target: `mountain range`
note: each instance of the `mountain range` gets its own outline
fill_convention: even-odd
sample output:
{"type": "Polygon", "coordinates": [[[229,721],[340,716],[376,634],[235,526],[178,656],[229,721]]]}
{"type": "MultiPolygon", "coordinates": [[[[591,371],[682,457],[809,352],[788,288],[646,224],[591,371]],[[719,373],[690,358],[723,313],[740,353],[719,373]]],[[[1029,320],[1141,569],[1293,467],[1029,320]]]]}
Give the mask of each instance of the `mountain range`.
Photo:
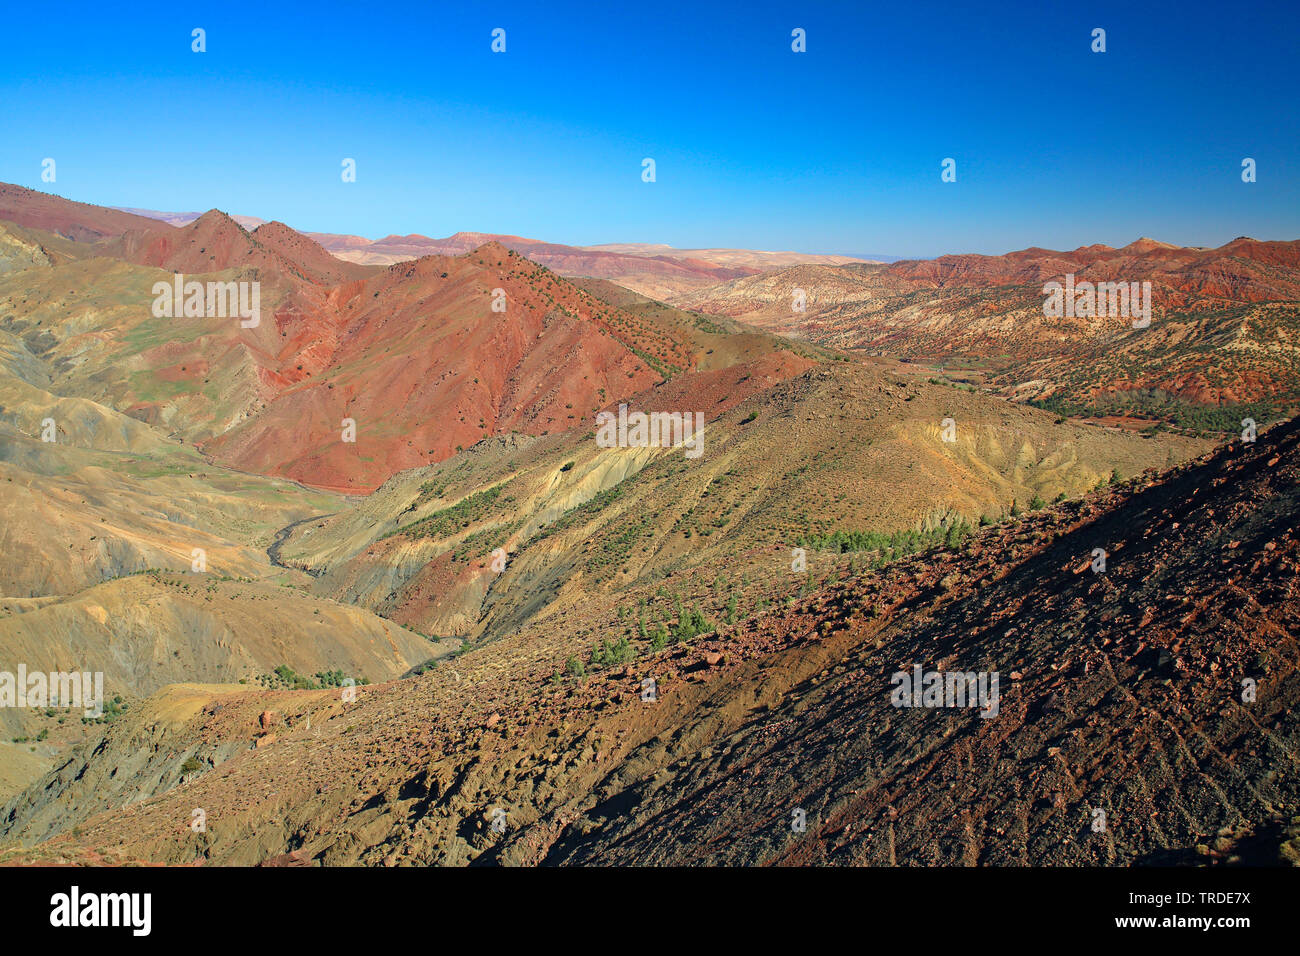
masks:
{"type": "Polygon", "coordinates": [[[1144,238],[1118,249],[1098,244],[1066,252],[1033,248],[1000,256],[946,255],[932,260],[834,266],[796,265],[670,298],[679,307],[733,317],[767,330],[825,345],[940,364],[956,380],[989,387],[1012,398],[1036,400],[1073,413],[1134,415],[1192,424],[1214,420],[1205,409],[1223,409],[1219,422],[1294,410],[1299,399],[1294,333],[1300,311],[1300,241],[1264,242],[1242,237],[1215,249],[1178,247],[1144,238]],[[1136,329],[1129,315],[1051,316],[1045,308],[1047,284],[1070,276],[1075,283],[1150,283],[1151,325],[1136,329]]]}
{"type": "MultiPolygon", "coordinates": [[[[432,255],[454,256],[464,254],[493,241],[563,276],[604,278],[653,298],[690,291],[730,279],[757,274],[770,269],[804,263],[834,265],[857,261],[854,257],[735,249],[676,249],[664,244],[620,243],[581,247],[513,236],[462,231],[441,240],[421,235],[390,235],[373,241],[353,234],[303,233],[339,259],[367,265],[390,265],[432,255]]],[[[171,213],[126,208],[127,212],[184,227],[199,218],[200,213],[171,213]]],[[[250,216],[231,216],[240,225],[253,230],[265,222],[250,216]]]]}
{"type": "Polygon", "coordinates": [[[36,671],[98,670],[112,702],[105,717],[85,721],[57,707],[0,710],[0,861],[258,864],[677,863],[1131,863],[1287,856],[1295,846],[1295,571],[1297,243],[1239,240],[1212,251],[1153,243],[892,262],[631,244],[581,248],[478,233],[368,240],[300,233],[279,222],[103,208],[0,184],[0,658],[36,671]],[[999,714],[891,707],[891,676],[916,666],[1002,676],[999,714]],[[1126,318],[1050,319],[1042,286],[1069,274],[1079,281],[1151,282],[1152,323],[1138,329],[1126,318]],[[699,415],[701,455],[646,443],[610,448],[595,437],[603,414],[699,415]],[[257,316],[157,308],[177,282],[257,284],[257,316]],[[1101,836],[1089,826],[1099,808],[1112,820],[1101,836]],[[205,808],[206,830],[188,827],[193,807],[205,808]]]}

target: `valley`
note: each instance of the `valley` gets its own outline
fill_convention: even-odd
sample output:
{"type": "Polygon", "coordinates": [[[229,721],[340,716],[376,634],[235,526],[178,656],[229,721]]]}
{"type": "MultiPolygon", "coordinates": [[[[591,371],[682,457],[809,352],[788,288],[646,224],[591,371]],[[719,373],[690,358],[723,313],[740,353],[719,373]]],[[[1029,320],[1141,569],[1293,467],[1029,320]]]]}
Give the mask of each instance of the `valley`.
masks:
{"type": "Polygon", "coordinates": [[[11,863],[322,864],[1135,864],[1277,831],[1298,811],[1291,692],[1295,639],[1295,244],[1239,242],[1212,252],[1155,245],[882,263],[620,244],[587,251],[466,232],[427,252],[423,237],[345,258],[287,226],[213,211],[164,221],[0,185],[0,669],[102,671],[111,707],[101,722],[54,707],[0,710],[0,861],[11,863]],[[1154,284],[1152,326],[1044,318],[1032,291],[1060,270],[1116,276],[1139,260],[1154,284]],[[1001,673],[999,715],[890,707],[890,673],[915,667],[1001,673]],[[154,287],[176,276],[257,289],[261,321],[205,308],[156,310],[154,287]],[[701,440],[658,444],[605,424],[644,415],[694,422],[701,440]],[[709,276],[674,288],[632,280],[635,257],[709,276]],[[1080,829],[1098,806],[1116,822],[1104,839],[1080,829]],[[1234,681],[1259,685],[1252,709],[1232,703],[1234,681]],[[1258,441],[1240,440],[1242,410],[1258,416],[1258,441]],[[1110,556],[1104,575],[1088,569],[1096,547],[1110,556]],[[807,312],[788,312],[795,290],[806,293],[807,312]]]}

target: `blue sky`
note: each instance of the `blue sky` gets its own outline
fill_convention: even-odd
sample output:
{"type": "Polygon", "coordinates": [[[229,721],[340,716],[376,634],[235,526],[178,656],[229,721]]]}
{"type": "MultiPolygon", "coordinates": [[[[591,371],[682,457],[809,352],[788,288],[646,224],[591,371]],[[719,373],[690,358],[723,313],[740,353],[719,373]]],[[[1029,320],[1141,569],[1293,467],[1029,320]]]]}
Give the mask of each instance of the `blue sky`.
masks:
{"type": "Polygon", "coordinates": [[[1266,239],[1300,239],[1300,4],[1110,3],[706,3],[588,4],[465,1],[461,3],[10,4],[0,38],[0,179],[98,204],[185,211],[212,208],[284,221],[302,230],[361,234],[501,232],[576,244],[625,241],[912,256],[1128,242],[1142,235],[1182,244],[1217,245],[1243,234],[1266,239]],[[1242,157],[1258,161],[1257,183],[1241,183],[1242,157]],[[193,27],[207,30],[207,53],[190,52],[193,27]],[[1107,53],[1089,50],[1094,27],[1107,29],[1107,53]],[[506,29],[507,53],[491,53],[491,30],[506,29]],[[57,160],[56,184],[39,180],[44,157],[57,160]],[[957,183],[941,183],[941,160],[957,161],[957,183]],[[641,182],[642,158],[656,159],[657,182],[641,182]],[[807,53],[790,51],[795,26],[807,31],[807,53]],[[345,156],[357,160],[357,182],[340,181],[345,156]]]}

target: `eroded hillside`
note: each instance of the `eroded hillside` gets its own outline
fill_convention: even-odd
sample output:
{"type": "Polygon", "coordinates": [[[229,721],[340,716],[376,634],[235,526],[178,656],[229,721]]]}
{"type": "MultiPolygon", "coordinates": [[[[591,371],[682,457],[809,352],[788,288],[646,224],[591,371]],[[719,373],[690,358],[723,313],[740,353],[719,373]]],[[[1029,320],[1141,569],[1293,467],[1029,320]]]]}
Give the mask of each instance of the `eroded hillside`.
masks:
{"type": "MultiPolygon", "coordinates": [[[[281,551],[287,562],[314,574],[320,594],[361,604],[425,632],[492,639],[538,616],[598,618],[633,604],[672,577],[679,589],[700,590],[723,568],[734,575],[771,566],[773,551],[805,544],[816,558],[836,532],[931,533],[961,522],[972,527],[1042,501],[1079,496],[1111,478],[1183,461],[1204,445],[1172,435],[1156,440],[1117,431],[1059,423],[1048,413],[944,386],[910,382],[853,364],[831,363],[795,375],[762,362],[682,378],[631,398],[632,409],[706,408],[705,453],[692,460],[681,448],[599,449],[590,433],[490,445],[437,466],[399,475],[355,509],[297,527],[281,551]],[[946,420],[954,422],[953,442],[943,440],[946,420]]],[[[722,613],[727,597],[704,598],[708,614],[722,613]]]]}
{"type": "Polygon", "coordinates": [[[1017,399],[1032,399],[1071,413],[1127,413],[1189,427],[1234,431],[1244,413],[1261,419],[1292,412],[1300,401],[1296,340],[1300,319],[1300,243],[1264,242],[1241,238],[1216,249],[1183,248],[1144,239],[1117,250],[1100,244],[1062,253],[1035,248],[1000,256],[948,255],[934,260],[836,266],[807,264],[736,280],[673,298],[676,305],[739,318],[766,329],[823,344],[907,357],[939,366],[957,380],[988,386],[1017,399]],[[1077,283],[1149,283],[1151,312],[1147,326],[1135,327],[1137,298],[1129,302],[1130,313],[1112,313],[1107,292],[1093,311],[1053,317],[1045,313],[1044,283],[1063,280],[1067,274],[1077,283]]]}
{"type": "MultiPolygon", "coordinates": [[[[576,643],[563,631],[512,634],[417,678],[363,689],[352,704],[334,694],[201,691],[154,749],[189,750],[206,769],[163,794],[80,821],[78,829],[9,858],[76,859],[108,846],[132,859],[254,863],[289,852],[322,863],[617,862],[1141,863],[1183,853],[1212,862],[1243,830],[1274,827],[1297,808],[1296,646],[1300,544],[1294,534],[1300,428],[1290,423],[1167,474],[1148,473],[1074,502],[987,527],[962,544],[856,573],[839,566],[802,599],[789,590],[781,603],[700,637],[684,639],[580,676],[561,665],[576,643]],[[1002,690],[996,713],[891,706],[891,675],[914,667],[999,673],[1002,690]],[[206,833],[185,827],[195,807],[206,814],[206,833]],[[1104,573],[1093,570],[1097,546],[1109,555],[1104,573]]],[[[81,777],[123,760],[133,730],[123,723],[97,751],[5,810],[10,840],[46,836],[40,810],[81,777]]]]}
{"type": "MultiPolygon", "coordinates": [[[[1292,810],[1294,738],[1281,679],[1294,667],[1294,427],[1287,423],[1189,466],[1213,445],[1195,429],[1138,433],[1006,399],[1053,394],[1114,361],[1139,376],[1123,338],[1093,329],[1086,363],[1070,335],[997,310],[1060,263],[1041,249],[996,262],[973,256],[891,266],[806,264],[735,283],[778,300],[792,281],[822,281],[809,318],[907,300],[882,341],[845,340],[837,327],[810,337],[930,360],[929,346],[955,341],[988,361],[958,377],[782,337],[780,323],[685,311],[597,278],[572,282],[492,241],[383,267],[344,262],[279,222],[246,228],[215,210],[177,226],[3,186],[0,212],[0,671],[93,671],[104,676],[106,713],[89,717],[52,702],[0,710],[0,836],[10,860],[386,863],[749,862],[1135,862],[1198,853],[1196,839],[1226,826],[1221,846],[1256,846],[1292,810]],[[889,675],[907,664],[1002,674],[998,717],[890,707],[889,675]],[[261,317],[158,312],[153,287],[180,274],[202,281],[259,284],[261,317]],[[597,439],[597,415],[689,415],[703,430],[674,446],[597,439]],[[1044,388],[1007,389],[1010,354],[1031,360],[1044,388]],[[1104,842],[1067,829],[1084,808],[1110,815],[1104,842]],[[1257,701],[1233,709],[1224,681],[1256,680],[1257,701]],[[1111,566],[1091,571],[1099,547],[1111,566]]],[[[1289,287],[1286,243],[1220,249],[1221,269],[1157,246],[1119,251],[1195,281],[1178,301],[1201,323],[1193,336],[1166,322],[1142,347],[1173,337],[1196,354],[1285,358],[1284,323],[1264,348],[1256,325],[1223,325],[1227,298],[1268,310],[1289,287]]],[[[1200,395],[1235,414],[1238,391],[1200,395]]],[[[697,266],[668,255],[667,272],[697,266]]],[[[1276,375],[1259,386],[1285,397],[1276,375]]],[[[1113,258],[1095,247],[1088,268],[1113,258]]]]}

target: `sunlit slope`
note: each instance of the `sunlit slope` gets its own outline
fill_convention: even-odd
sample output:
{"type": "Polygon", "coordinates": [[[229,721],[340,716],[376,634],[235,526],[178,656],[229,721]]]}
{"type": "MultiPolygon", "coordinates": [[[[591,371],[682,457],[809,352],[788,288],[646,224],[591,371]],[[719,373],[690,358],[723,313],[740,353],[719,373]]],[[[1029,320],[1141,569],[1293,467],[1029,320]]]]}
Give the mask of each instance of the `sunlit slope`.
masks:
{"type": "MultiPolygon", "coordinates": [[[[47,599],[0,599],[0,653],[8,663],[22,662],[29,672],[74,671],[103,672],[105,695],[145,696],[172,682],[233,682],[269,674],[282,664],[305,676],[338,669],[358,680],[380,681],[397,677],[440,653],[429,641],[367,611],[317,598],[290,586],[235,580],[194,573],[146,573],[110,581],[67,597],[47,599]]],[[[7,730],[41,716],[12,708],[2,714],[7,730]]]]}
{"type": "Polygon", "coordinates": [[[355,510],[297,527],[283,550],[286,561],[321,575],[314,584],[322,593],[363,604],[428,633],[496,635],[534,618],[617,603],[623,590],[656,583],[668,575],[704,575],[773,565],[777,551],[843,531],[923,531],[962,519],[971,525],[1062,496],[1075,497],[1119,475],[1180,463],[1206,445],[1179,437],[1152,438],[1059,422],[1049,413],[949,387],[905,382],[854,364],[832,363],[763,382],[757,365],[683,377],[639,397],[638,408],[709,408],[700,458],[688,458],[683,448],[598,448],[592,432],[486,444],[437,466],[398,475],[355,510]],[[500,547],[508,556],[502,573],[492,566],[492,554],[500,547]],[[952,442],[943,440],[950,419],[952,442]]]}
{"type": "Polygon", "coordinates": [[[171,272],[100,257],[37,265],[0,275],[0,333],[6,334],[5,352],[42,372],[41,386],[57,396],[88,400],[162,427],[165,434],[199,442],[256,412],[275,390],[268,376],[279,367],[282,345],[274,317],[291,290],[274,278],[236,269],[205,275],[207,281],[261,282],[261,320],[257,327],[243,328],[239,317],[154,316],[154,283],[174,281],[171,272]]]}
{"type": "MultiPolygon", "coordinates": [[[[0,833],[13,842],[61,834],[38,847],[7,849],[7,860],[80,860],[96,846],[114,846],[129,859],[251,865],[294,849],[307,861],[328,865],[827,863],[867,865],[1106,865],[1232,861],[1237,833],[1269,833],[1293,815],[1300,790],[1297,774],[1295,536],[1297,428],[1289,425],[1168,473],[1142,477],[984,529],[964,542],[821,585],[804,597],[656,651],[638,641],[631,659],[581,674],[555,670],[578,641],[571,633],[538,657],[536,632],[511,633],[419,678],[363,690],[352,705],[327,692],[279,693],[179,687],[142,706],[143,724],[121,723],[96,752],[85,752],[7,808],[0,833]],[[970,709],[892,707],[891,674],[914,664],[945,670],[999,671],[999,712],[990,720],[970,709]],[[1101,542],[1112,556],[1104,575],[1091,571],[1091,552],[1101,542]],[[196,805],[208,814],[204,834],[183,825],[196,805]],[[1245,676],[1258,684],[1253,701],[1241,697],[1245,676]],[[185,775],[179,761],[192,755],[199,769],[185,775]],[[70,815],[54,809],[61,798],[81,810],[70,815]],[[1096,808],[1106,811],[1105,828],[1093,829],[1096,808]],[[120,765],[135,781],[108,780],[120,765]],[[126,807],[138,787],[150,798],[126,807]],[[105,782],[92,796],[84,780],[105,782]],[[151,748],[137,746],[146,725],[151,748]]],[[[1277,843],[1258,862],[1279,862],[1277,843]]]]}

